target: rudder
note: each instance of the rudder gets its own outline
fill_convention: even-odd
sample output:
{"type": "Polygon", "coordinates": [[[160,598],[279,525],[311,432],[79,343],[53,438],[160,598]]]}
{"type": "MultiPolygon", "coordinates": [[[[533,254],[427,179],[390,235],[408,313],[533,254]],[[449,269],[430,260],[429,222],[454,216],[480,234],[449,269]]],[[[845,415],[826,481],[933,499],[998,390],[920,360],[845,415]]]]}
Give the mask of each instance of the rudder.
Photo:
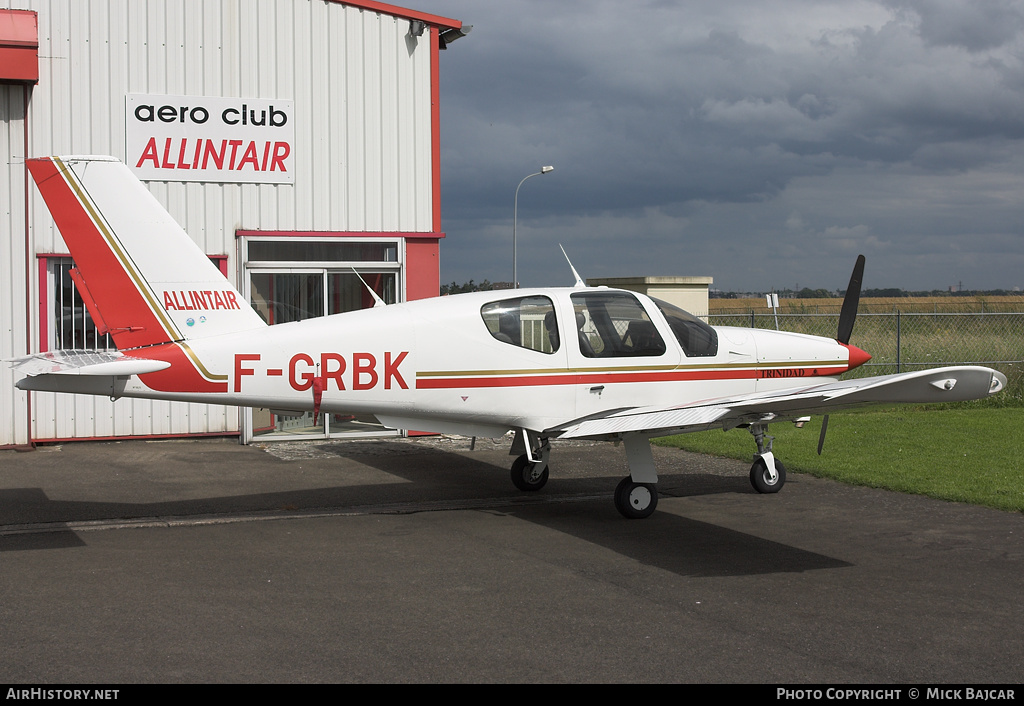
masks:
{"type": "Polygon", "coordinates": [[[120,160],[110,157],[48,157],[27,160],[28,167],[68,247],[78,270],[75,280],[99,327],[106,327],[120,350],[261,328],[265,323],[160,203],[120,160]]]}

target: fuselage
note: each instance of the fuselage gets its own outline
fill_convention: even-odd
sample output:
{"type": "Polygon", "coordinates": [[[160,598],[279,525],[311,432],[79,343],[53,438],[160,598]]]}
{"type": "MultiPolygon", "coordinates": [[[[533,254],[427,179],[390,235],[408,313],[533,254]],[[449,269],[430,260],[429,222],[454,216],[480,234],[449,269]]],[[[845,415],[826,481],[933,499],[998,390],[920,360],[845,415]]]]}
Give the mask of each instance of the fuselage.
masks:
{"type": "Polygon", "coordinates": [[[482,292],[415,301],[132,351],[128,355],[172,362],[168,370],[131,377],[119,392],[124,396],[300,410],[320,409],[324,411],[376,415],[385,425],[424,430],[497,435],[512,427],[541,431],[577,418],[625,407],[680,405],[755,392],[804,387],[828,381],[866,360],[866,354],[827,338],[781,332],[708,325],[671,306],[637,293],[601,288],[554,288],[482,292]]]}

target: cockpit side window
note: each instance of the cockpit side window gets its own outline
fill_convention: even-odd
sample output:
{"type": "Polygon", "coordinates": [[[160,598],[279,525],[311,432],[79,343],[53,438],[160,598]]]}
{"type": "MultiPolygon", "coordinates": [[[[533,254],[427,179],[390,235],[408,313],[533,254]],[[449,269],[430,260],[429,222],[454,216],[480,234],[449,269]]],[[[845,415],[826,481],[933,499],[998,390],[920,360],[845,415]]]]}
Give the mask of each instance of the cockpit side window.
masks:
{"type": "Polygon", "coordinates": [[[586,358],[660,356],[666,352],[666,347],[653,322],[635,297],[628,293],[616,291],[573,293],[571,299],[575,310],[577,334],[580,351],[586,358]]]}
{"type": "Polygon", "coordinates": [[[545,353],[552,353],[558,350],[560,344],[554,307],[552,301],[546,297],[534,296],[508,299],[485,304],[481,309],[482,319],[492,337],[504,343],[545,353]]]}
{"type": "Polygon", "coordinates": [[[672,331],[687,357],[705,357],[718,355],[718,335],[714,328],[695,316],[667,302],[652,298],[666,319],[672,331]]]}

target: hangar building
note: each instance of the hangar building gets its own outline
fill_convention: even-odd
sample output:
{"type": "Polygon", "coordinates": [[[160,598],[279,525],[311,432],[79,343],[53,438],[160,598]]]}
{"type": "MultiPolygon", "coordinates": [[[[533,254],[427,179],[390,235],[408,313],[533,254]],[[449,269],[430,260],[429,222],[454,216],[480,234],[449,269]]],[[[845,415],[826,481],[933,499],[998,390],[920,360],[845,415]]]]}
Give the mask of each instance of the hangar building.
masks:
{"type": "MultiPolygon", "coordinates": [[[[216,3],[173,0],[11,0],[0,12],[0,149],[7,157],[0,175],[0,360],[50,350],[113,347],[93,324],[69,274],[73,264],[51,216],[26,171],[25,157],[96,154],[116,156],[127,164],[270,324],[365,307],[373,303],[359,276],[389,303],[437,295],[439,289],[440,201],[438,56],[451,40],[463,35],[460,21],[370,0],[225,0],[216,3]]],[[[0,364],[0,448],[45,441],[239,433],[244,441],[264,436],[389,433],[360,420],[332,415],[315,428],[311,418],[229,407],[19,391],[9,364],[0,364]]]]}

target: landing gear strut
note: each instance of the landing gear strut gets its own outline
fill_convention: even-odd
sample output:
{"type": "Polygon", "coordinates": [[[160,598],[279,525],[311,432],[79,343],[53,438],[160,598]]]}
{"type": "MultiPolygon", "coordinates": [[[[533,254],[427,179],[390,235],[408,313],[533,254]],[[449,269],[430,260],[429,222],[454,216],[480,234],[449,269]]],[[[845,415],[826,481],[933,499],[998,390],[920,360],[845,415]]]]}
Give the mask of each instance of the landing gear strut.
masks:
{"type": "Polygon", "coordinates": [[[628,519],[643,519],[649,517],[655,511],[658,501],[657,484],[657,476],[649,439],[641,435],[627,434],[622,437],[631,474],[618,483],[614,496],[614,504],[619,513],[628,519]]]}
{"type": "Polygon", "coordinates": [[[548,440],[524,429],[519,429],[516,434],[510,453],[514,455],[519,454],[513,463],[511,469],[511,479],[516,488],[525,492],[537,491],[544,487],[549,478],[548,461],[550,454],[550,444],[548,440]]]}
{"type": "MultiPolygon", "coordinates": [[[[626,434],[622,437],[631,474],[619,482],[614,494],[614,504],[619,513],[628,519],[643,519],[652,515],[658,505],[657,476],[649,439],[639,434],[626,434]]],[[[519,490],[527,492],[541,490],[549,478],[548,463],[550,452],[550,441],[527,429],[518,429],[509,454],[517,456],[511,467],[511,480],[519,490]]]]}
{"type": "Polygon", "coordinates": [[[524,454],[517,457],[511,468],[511,479],[516,488],[522,491],[537,491],[544,487],[549,477],[548,466],[546,460],[530,461],[528,455],[524,454]]]}
{"type": "Polygon", "coordinates": [[[754,438],[758,450],[754,458],[754,462],[750,470],[750,482],[756,491],[763,494],[780,492],[786,480],[786,470],[782,463],[774,458],[772,451],[773,437],[767,435],[767,423],[755,423],[750,426],[750,431],[754,438]]]}

